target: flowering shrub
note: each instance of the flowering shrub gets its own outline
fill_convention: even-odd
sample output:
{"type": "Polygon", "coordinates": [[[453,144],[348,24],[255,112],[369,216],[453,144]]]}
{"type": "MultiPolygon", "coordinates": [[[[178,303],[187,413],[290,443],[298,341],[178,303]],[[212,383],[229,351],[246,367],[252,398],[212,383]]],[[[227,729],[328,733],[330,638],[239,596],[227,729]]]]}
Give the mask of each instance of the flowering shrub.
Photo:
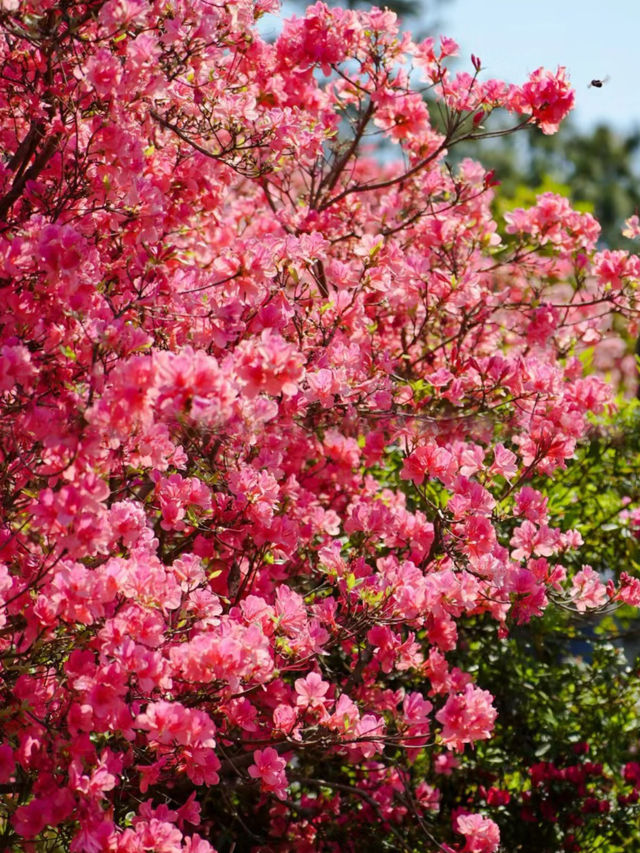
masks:
{"type": "Polygon", "coordinates": [[[640,588],[631,574],[603,579],[593,561],[579,561],[582,533],[551,508],[544,488],[563,470],[614,396],[605,379],[586,374],[576,352],[599,341],[613,312],[634,325],[640,260],[623,252],[597,252],[598,224],[552,194],[496,223],[492,215],[493,177],[472,161],[447,169],[447,149],[485,134],[483,122],[498,106],[516,114],[514,129],[533,124],[552,133],[573,104],[564,70],[535,72],[521,87],[481,78],[481,62],[454,76],[446,64],[457,48],[451,40],[412,42],[389,11],[352,12],[315,4],[269,45],[254,29],[269,0],[34,2],[6,2],[0,12],[0,132],[5,161],[0,166],[0,471],[3,499],[0,556],[2,842],[5,848],[127,851],[295,850],[444,849],[490,853],[500,846],[498,822],[481,810],[507,807],[509,791],[492,788],[476,811],[442,798],[441,783],[500,723],[496,701],[460,647],[469,625],[484,619],[504,638],[554,603],[584,614],[616,602],[637,606],[640,588]],[[376,159],[375,142],[381,138],[398,156],[376,159]]]}

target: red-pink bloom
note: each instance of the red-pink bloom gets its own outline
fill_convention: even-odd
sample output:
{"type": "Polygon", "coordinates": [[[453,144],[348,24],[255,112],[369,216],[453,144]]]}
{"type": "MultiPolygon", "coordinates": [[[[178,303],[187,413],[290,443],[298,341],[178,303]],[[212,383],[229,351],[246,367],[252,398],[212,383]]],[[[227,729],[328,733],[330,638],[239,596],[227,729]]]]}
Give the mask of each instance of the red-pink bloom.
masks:
{"type": "Polygon", "coordinates": [[[245,393],[251,397],[261,392],[274,395],[281,394],[292,396],[298,391],[298,381],[303,377],[303,357],[295,347],[284,340],[281,335],[269,329],[265,329],[258,340],[252,340],[239,347],[236,368],[238,375],[245,382],[245,393]]]}
{"type": "Polygon", "coordinates": [[[432,442],[428,443],[419,447],[408,456],[404,463],[400,478],[410,480],[416,485],[421,485],[425,478],[437,477],[447,486],[451,485],[456,474],[458,467],[451,453],[446,449],[432,442]]]}
{"type": "Polygon", "coordinates": [[[274,728],[288,735],[295,734],[296,726],[298,722],[298,710],[290,705],[280,704],[273,710],[273,718],[274,728]]]}
{"type": "Polygon", "coordinates": [[[71,791],[67,787],[49,791],[46,795],[34,798],[28,804],[19,806],[13,814],[11,820],[14,830],[25,839],[32,839],[39,835],[46,826],[55,827],[67,820],[76,809],[77,803],[71,791]]]}
{"type": "Polygon", "coordinates": [[[44,227],[39,235],[38,250],[43,267],[50,273],[69,273],[77,269],[82,263],[87,251],[86,242],[80,233],[71,226],[67,225],[50,224],[44,227]]]}
{"type": "Polygon", "coordinates": [[[494,447],[494,461],[490,469],[491,472],[498,474],[508,480],[512,479],[517,472],[517,457],[513,452],[505,448],[503,444],[499,443],[494,447]]]}
{"type": "Polygon", "coordinates": [[[325,698],[330,686],[327,682],[323,681],[322,677],[317,672],[311,672],[304,678],[297,679],[295,682],[295,688],[297,695],[296,704],[303,708],[309,707],[324,710],[326,701],[325,698]]]}
{"type": "Polygon", "coordinates": [[[539,492],[529,486],[525,486],[516,493],[516,504],[515,508],[518,515],[523,515],[529,520],[538,524],[547,522],[548,517],[548,513],[547,509],[548,499],[539,492]]]}
{"type": "Polygon", "coordinates": [[[429,715],[433,708],[432,703],[424,699],[420,693],[410,693],[405,696],[403,703],[403,721],[406,726],[403,742],[408,751],[409,758],[413,758],[427,741],[430,725],[429,715]]]}
{"type": "Polygon", "coordinates": [[[276,589],[275,606],[275,612],[278,626],[284,631],[289,634],[295,634],[299,632],[306,626],[307,620],[307,613],[302,596],[285,585],[281,585],[276,589]]]}
{"type": "Polygon", "coordinates": [[[527,519],[513,533],[510,543],[513,547],[511,554],[513,560],[521,560],[534,554],[540,556],[550,556],[558,551],[561,545],[560,532],[549,527],[545,524],[541,524],[539,528],[527,519]]]}
{"type": "Polygon", "coordinates": [[[383,719],[372,714],[364,714],[356,724],[355,728],[354,737],[356,743],[353,744],[351,752],[355,755],[359,754],[368,759],[372,758],[376,753],[381,753],[384,748],[383,737],[384,739],[385,725],[383,719]]]}
{"type": "Polygon", "coordinates": [[[100,48],[90,59],[87,63],[86,68],[86,79],[95,89],[98,95],[105,96],[112,94],[115,90],[120,82],[122,73],[122,68],[117,59],[108,48],[100,48]]]}
{"type": "Polygon", "coordinates": [[[500,842],[499,828],[495,822],[479,814],[458,814],[455,823],[455,830],[465,836],[465,845],[462,853],[495,853],[498,849],[500,842]]]}
{"type": "Polygon", "coordinates": [[[448,776],[452,774],[453,770],[459,766],[459,760],[451,752],[445,752],[435,756],[434,761],[434,768],[436,773],[448,776]]]}
{"type": "Polygon", "coordinates": [[[615,598],[634,607],[640,607],[640,579],[632,576],[625,572],[621,572],[620,577],[620,589],[615,598]]]}
{"type": "Polygon", "coordinates": [[[640,219],[636,213],[634,215],[625,220],[625,226],[622,231],[622,235],[630,239],[636,238],[640,236],[640,219]]]}
{"type": "Polygon", "coordinates": [[[215,730],[213,722],[201,711],[186,708],[179,703],[161,701],[148,704],[144,713],[139,714],[136,720],[136,726],[148,732],[148,741],[159,745],[184,744],[192,742],[195,736],[200,741],[200,735],[195,733],[201,728],[204,739],[203,744],[211,747],[215,746],[214,734],[215,730]],[[197,727],[192,725],[197,722],[197,727]]]}
{"type": "Polygon", "coordinates": [[[604,286],[619,291],[624,285],[626,281],[633,280],[637,281],[640,276],[640,261],[638,257],[622,250],[604,250],[596,255],[593,260],[593,272],[604,286]]]}
{"type": "Polygon", "coordinates": [[[254,762],[248,769],[248,773],[252,778],[260,780],[261,788],[264,792],[273,793],[280,799],[285,799],[288,783],[285,772],[286,762],[284,758],[280,757],[275,749],[270,746],[262,750],[255,750],[253,754],[254,762]]]}
{"type": "Polygon", "coordinates": [[[209,842],[196,833],[187,837],[184,841],[182,849],[183,853],[216,853],[216,851],[209,842]]]}
{"type": "Polygon", "coordinates": [[[554,133],[558,128],[560,123],[574,106],[575,94],[569,84],[564,67],[558,67],[555,75],[541,67],[532,73],[526,83],[521,87],[513,87],[509,94],[507,101],[508,108],[520,113],[531,115],[533,119],[540,127],[545,134],[554,133]]]}
{"type": "Polygon", "coordinates": [[[25,389],[29,387],[36,371],[31,361],[31,354],[25,346],[19,345],[5,345],[0,348],[0,393],[11,390],[17,385],[25,389]]]}
{"type": "Polygon", "coordinates": [[[603,605],[607,599],[607,594],[605,585],[600,579],[599,575],[593,570],[591,566],[585,565],[576,574],[572,580],[572,584],[569,593],[572,600],[579,612],[583,612],[590,608],[597,608],[603,605]]]}
{"type": "Polygon", "coordinates": [[[429,811],[436,812],[440,810],[440,805],[441,793],[439,789],[423,781],[416,786],[415,793],[416,798],[420,805],[429,811]]]}
{"type": "Polygon", "coordinates": [[[336,703],[334,710],[327,725],[347,736],[353,735],[360,718],[359,710],[355,704],[347,695],[342,693],[336,703]]]}
{"type": "Polygon", "coordinates": [[[465,744],[490,737],[493,726],[497,713],[492,704],[492,697],[490,693],[468,683],[462,693],[450,695],[442,709],[436,714],[436,718],[443,726],[441,736],[443,742],[451,749],[462,750],[465,744]]]}
{"type": "Polygon", "coordinates": [[[440,59],[456,55],[459,49],[459,47],[455,40],[446,36],[440,36],[440,59]]]}
{"type": "Polygon", "coordinates": [[[130,27],[140,27],[145,24],[147,15],[147,9],[144,0],[108,0],[100,10],[99,15],[99,19],[101,23],[109,32],[111,36],[115,35],[121,28],[130,27]]]}

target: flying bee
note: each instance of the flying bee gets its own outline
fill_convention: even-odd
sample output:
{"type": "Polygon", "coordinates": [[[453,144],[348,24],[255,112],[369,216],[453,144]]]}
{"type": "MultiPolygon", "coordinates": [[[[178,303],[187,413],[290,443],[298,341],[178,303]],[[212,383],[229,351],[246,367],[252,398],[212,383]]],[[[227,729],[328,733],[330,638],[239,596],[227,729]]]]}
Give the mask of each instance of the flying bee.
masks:
{"type": "Polygon", "coordinates": [[[601,79],[592,79],[590,83],[588,84],[588,88],[594,87],[595,88],[602,88],[610,79],[609,74],[607,76],[601,79]]]}

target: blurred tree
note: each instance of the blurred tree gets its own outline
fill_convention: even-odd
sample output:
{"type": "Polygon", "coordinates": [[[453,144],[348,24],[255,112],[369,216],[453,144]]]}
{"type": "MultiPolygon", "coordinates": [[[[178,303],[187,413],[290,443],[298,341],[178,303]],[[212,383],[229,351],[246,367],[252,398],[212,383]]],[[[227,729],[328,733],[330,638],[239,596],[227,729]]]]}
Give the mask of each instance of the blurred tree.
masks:
{"type": "Polygon", "coordinates": [[[547,136],[532,128],[528,134],[500,136],[467,146],[458,146],[454,153],[456,161],[465,156],[474,156],[487,167],[495,170],[497,179],[502,183],[501,204],[511,199],[514,206],[521,206],[543,191],[553,191],[566,195],[578,209],[592,211],[602,226],[602,243],[610,248],[630,248],[630,242],[620,235],[624,220],[640,209],[640,130],[622,133],[606,125],[599,125],[589,131],[583,131],[567,122],[556,135],[547,136]]]}

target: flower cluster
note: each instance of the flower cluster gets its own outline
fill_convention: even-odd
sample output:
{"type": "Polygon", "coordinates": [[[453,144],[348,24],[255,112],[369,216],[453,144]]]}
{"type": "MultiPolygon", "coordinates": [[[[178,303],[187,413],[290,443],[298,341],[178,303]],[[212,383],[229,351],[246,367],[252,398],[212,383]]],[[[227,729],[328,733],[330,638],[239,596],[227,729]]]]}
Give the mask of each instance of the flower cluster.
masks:
{"type": "MultiPolygon", "coordinates": [[[[500,106],[551,133],[573,104],[566,76],[538,70],[520,87],[479,79],[480,63],[454,77],[447,64],[457,48],[451,40],[412,42],[389,10],[348,11],[315,4],[269,43],[255,26],[272,1],[93,0],[72,4],[6,2],[0,12],[0,136],[5,154],[0,170],[0,682],[3,710],[0,726],[0,829],[6,849],[36,846],[77,851],[210,853],[251,835],[254,850],[368,850],[383,832],[415,849],[426,846],[441,803],[441,780],[476,743],[491,738],[500,711],[489,691],[452,661],[464,621],[485,618],[503,633],[543,612],[552,598],[582,613],[613,601],[640,604],[639,584],[629,576],[605,586],[589,564],[573,569],[581,535],[551,516],[544,493],[528,482],[562,470],[614,392],[567,353],[606,334],[606,313],[635,311],[640,261],[625,252],[596,252],[597,223],[547,193],[531,209],[511,211],[505,231],[492,215],[492,177],[469,159],[451,171],[445,153],[500,106]],[[409,67],[419,71],[452,121],[440,131],[409,67]],[[376,161],[366,145],[373,131],[396,153],[376,161]]],[[[500,844],[497,824],[489,817],[460,810],[444,832],[454,849],[490,853],[500,844]]]]}

